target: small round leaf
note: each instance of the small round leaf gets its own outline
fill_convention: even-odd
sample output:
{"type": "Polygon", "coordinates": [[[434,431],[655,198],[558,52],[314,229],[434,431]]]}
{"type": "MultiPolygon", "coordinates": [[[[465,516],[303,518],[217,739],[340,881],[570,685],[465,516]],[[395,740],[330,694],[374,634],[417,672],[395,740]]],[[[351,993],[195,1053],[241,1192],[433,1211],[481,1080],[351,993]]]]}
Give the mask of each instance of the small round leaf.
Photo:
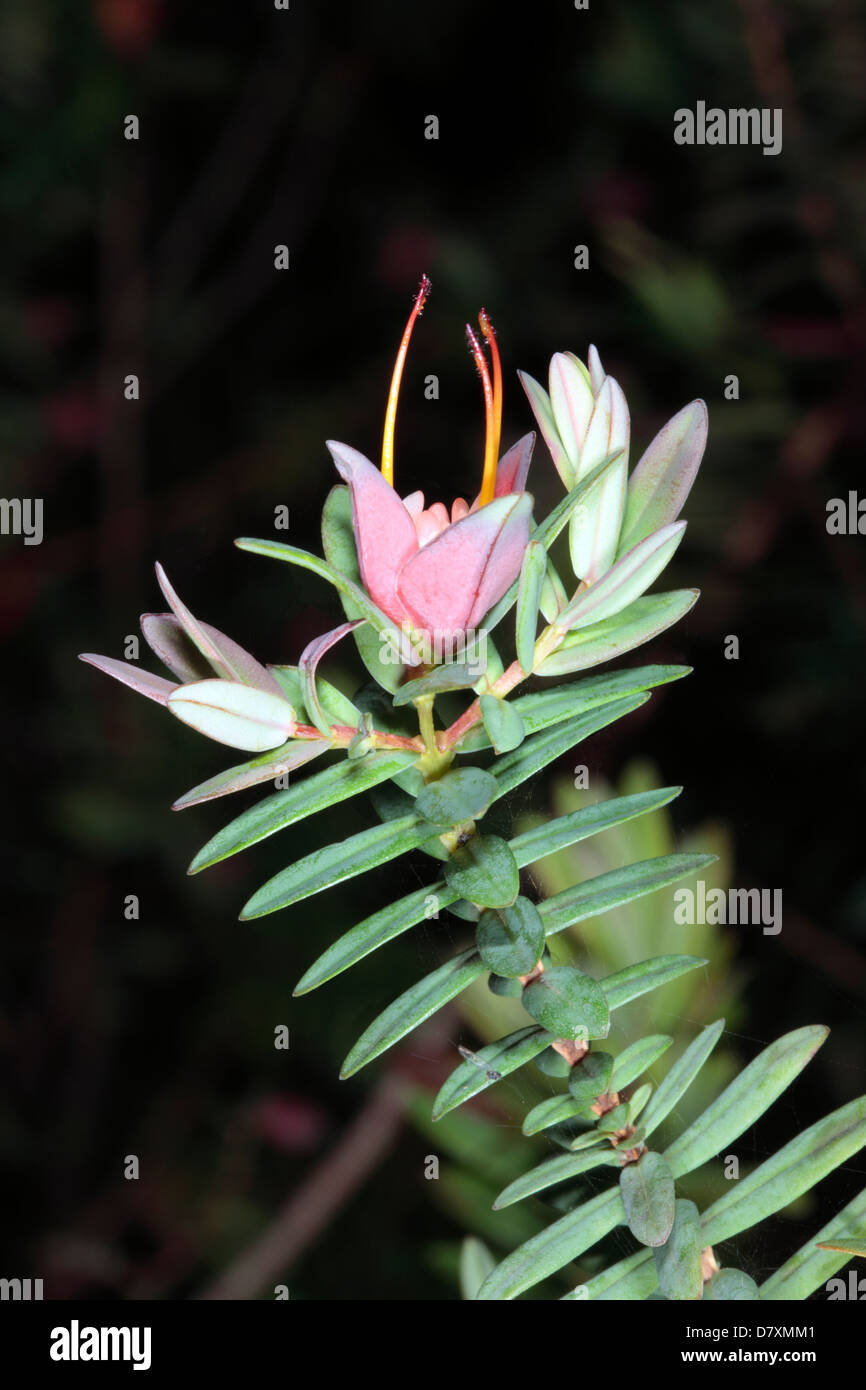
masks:
{"type": "Polygon", "coordinates": [[[504,840],[495,836],[474,836],[466,846],[459,847],[445,865],[445,876],[450,888],[471,902],[483,907],[508,907],[514,903],[519,893],[519,870],[512,851],[504,840]]]}
{"type": "Polygon", "coordinates": [[[656,1247],[664,1244],[671,1232],[674,1223],[676,1196],[674,1179],[670,1169],[662,1155],[648,1150],[638,1161],[623,1168],[620,1177],[620,1189],[627,1223],[633,1235],[645,1246],[656,1247]]]}
{"type": "Polygon", "coordinates": [[[544,949],[545,933],[543,921],[536,906],[527,898],[519,896],[511,907],[485,911],[479,920],[476,939],[478,950],[486,967],[500,976],[518,976],[528,974],[536,965],[544,949]]]}
{"type": "Polygon", "coordinates": [[[599,1095],[604,1094],[608,1089],[613,1067],[613,1057],[604,1051],[591,1051],[569,1071],[569,1090],[573,1098],[585,1108],[589,1107],[599,1095]]]}
{"type": "Polygon", "coordinates": [[[573,967],[556,966],[549,969],[524,989],[523,1004],[530,1016],[558,1037],[577,1041],[606,1037],[610,1026],[610,1013],[604,991],[596,980],[573,967]]]}
{"type": "Polygon", "coordinates": [[[427,785],[415,800],[416,812],[432,824],[451,826],[461,821],[474,820],[482,816],[497,792],[497,781],[491,774],[479,768],[469,767],[447,773],[438,780],[427,785]]]}

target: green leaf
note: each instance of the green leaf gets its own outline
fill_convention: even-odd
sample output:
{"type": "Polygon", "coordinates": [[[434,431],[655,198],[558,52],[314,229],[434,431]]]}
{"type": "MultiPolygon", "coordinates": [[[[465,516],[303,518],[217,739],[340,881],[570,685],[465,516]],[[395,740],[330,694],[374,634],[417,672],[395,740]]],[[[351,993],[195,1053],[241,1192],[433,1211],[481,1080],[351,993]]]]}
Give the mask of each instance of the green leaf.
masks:
{"type": "Polygon", "coordinates": [[[739,1269],[727,1268],[720,1270],[703,1286],[703,1301],[754,1301],[760,1298],[757,1285],[752,1278],[739,1269]]]}
{"type": "Polygon", "coordinates": [[[601,1166],[616,1166],[620,1163],[617,1154],[608,1147],[604,1148],[599,1147],[576,1153],[566,1153],[544,1161],[512,1182],[499,1194],[494,1203],[494,1208],[498,1210],[601,1166]]]}
{"type": "MultiPolygon", "coordinates": [[[[713,855],[674,854],[649,859],[607,872],[569,888],[539,904],[547,935],[553,935],[586,918],[628,903],[699,871],[715,860],[713,855]]],[[[702,958],[671,956],[657,959],[669,961],[689,961],[688,969],[706,963],[702,958]]],[[[652,973],[657,961],[648,961],[619,973],[630,979],[629,970],[652,973]]]]}
{"type": "Polygon", "coordinates": [[[544,858],[584,839],[664,806],[680,794],[682,788],[672,787],[646,793],[638,793],[593,804],[551,821],[545,821],[510,842],[521,867],[544,858]]]}
{"type": "MultiPolygon", "coordinates": [[[[624,968],[607,977],[603,983],[610,1010],[620,1007],[645,994],[653,991],[689,972],[708,964],[707,959],[682,955],[666,955],[652,958],[624,968]]],[[[627,872],[620,870],[612,872],[619,874],[627,872]]]]}
{"type": "Polygon", "coordinates": [[[240,915],[242,921],[267,915],[389,861],[421,844],[430,834],[431,828],[414,814],[377,825],[309,854],[272,877],[246,903],[240,915]]]}
{"type": "Polygon", "coordinates": [[[497,753],[502,754],[512,751],[521,745],[525,737],[525,729],[519,713],[505,700],[489,694],[481,694],[480,701],[483,725],[490,742],[497,753]]]}
{"type": "Polygon", "coordinates": [[[644,704],[650,697],[646,694],[639,694],[628,698],[615,700],[574,719],[557,725],[525,741],[520,747],[504,755],[491,769],[499,785],[498,796],[503,796],[514,789],[585,738],[605,727],[644,704]]]}
{"type": "Polygon", "coordinates": [[[433,1103],[432,1118],[438,1120],[500,1079],[504,1078],[532,1059],[549,1044],[552,1036],[535,1024],[517,1030],[493,1043],[485,1045],[474,1056],[474,1060],[468,1059],[456,1067],[442,1086],[433,1103]]]}
{"type": "Polygon", "coordinates": [[[289,741],[283,748],[267,752],[249,761],[226,770],[198,785],[177,799],[172,809],[179,810],[244,789],[292,772],[328,750],[331,742],[324,740],[289,741]]]}
{"type": "Polygon", "coordinates": [[[817,1248],[841,1253],[854,1257],[866,1257],[866,1239],[849,1236],[841,1237],[831,1242],[817,1242],[817,1248]]]}
{"type": "Polygon", "coordinates": [[[343,761],[276,793],[251,807],[210,839],[192,861],[189,872],[196,873],[242,850],[320,810],[366,790],[416,762],[415,754],[387,750],[357,761],[343,761]]]}
{"type": "Polygon", "coordinates": [[[634,1254],[608,1267],[565,1296],[565,1300],[577,1299],[593,1301],[603,1301],[644,1300],[657,1288],[658,1282],[652,1251],[648,1249],[641,1249],[634,1254]]]}
{"type": "Polygon", "coordinates": [[[554,676],[588,668],[618,657],[655,637],[680,620],[694,605],[699,595],[699,590],[689,589],[638,598],[614,616],[589,626],[566,637],[559,648],[536,667],[536,675],[554,676]]]}
{"type": "Polygon", "coordinates": [[[384,1052],[458,994],[481,973],[481,966],[474,948],[461,953],[405,992],[386,1009],[377,1018],[365,1031],[347,1056],[340,1073],[342,1079],[352,1075],[384,1052]]]}
{"type": "Polygon", "coordinates": [[[760,1223],[817,1185],[823,1177],[860,1150],[866,1142],[866,1097],[860,1097],[837,1110],[798,1135],[775,1154],[737,1182],[703,1214],[704,1243],[713,1244],[729,1238],[760,1223]]]}
{"type": "Polygon", "coordinates": [[[411,927],[451,905],[457,897],[441,880],[430,885],[414,891],[370,916],[342,936],[311,965],[293,991],[296,996],[310,992],[411,927]]]}
{"type": "Polygon", "coordinates": [[[393,704],[398,707],[408,705],[417,698],[430,695],[436,695],[449,691],[471,688],[477,683],[481,674],[477,667],[457,662],[438,666],[426,675],[407,682],[396,691],[393,697],[393,704]]]}
{"type": "Polygon", "coordinates": [[[631,1044],[615,1057],[609,1088],[614,1091],[622,1090],[653,1065],[673,1043],[673,1038],[667,1035],[649,1035],[631,1044]]]}
{"type": "MultiPolygon", "coordinates": [[[[736,1139],[778,1098],[810,1060],[826,1038],[828,1030],[821,1026],[810,1026],[788,1033],[765,1049],[747,1066],[664,1153],[676,1178],[699,1167],[736,1139]]],[[[649,1133],[651,1105],[647,1110],[646,1122],[649,1133]]]]}
{"type": "Polygon", "coordinates": [[[635,1091],[628,1102],[628,1123],[634,1125],[644,1109],[651,1096],[654,1089],[652,1083],[646,1083],[635,1091]]]}
{"type": "MultiPolygon", "coordinates": [[[[585,677],[579,681],[518,697],[509,704],[521,717],[527,736],[625,696],[642,693],[651,688],[669,683],[690,674],[691,668],[680,666],[644,666],[627,671],[585,677]]],[[[461,742],[457,751],[462,754],[491,746],[483,726],[475,726],[461,742]]]]}
{"type": "MultiPolygon", "coordinates": [[[[701,958],[674,955],[658,958],[617,972],[601,982],[611,1010],[624,1004],[697,967],[707,963],[701,958]]],[[[426,1001],[429,991],[436,992],[436,982],[448,966],[444,966],[414,986],[391,1005],[370,1027],[365,1034],[377,1039],[381,1031],[395,1042],[430,1014],[422,1013],[416,1017],[416,997],[426,1001]],[[400,1020],[403,1031],[394,1032],[393,1018],[400,1020]]],[[[483,964],[475,949],[461,955],[461,981],[454,990],[442,999],[443,1003],[484,973],[483,964]]],[[[584,909],[581,920],[617,904],[607,887],[599,894],[597,906],[593,906],[591,880],[584,886],[584,909]]],[[[367,1055],[367,1045],[361,1049],[355,1071],[392,1044],[388,1041],[367,1055]]],[[[555,899],[540,905],[539,909],[545,921],[547,936],[552,933],[546,910],[555,899]]],[[[567,915],[551,929],[558,932],[569,924],[567,915]]],[[[607,880],[612,875],[600,875],[598,881],[607,880]]],[[[617,870],[613,874],[620,875],[627,871],[617,870]]],[[[682,859],[690,856],[673,856],[682,859]]],[[[439,1005],[432,1005],[431,1012],[439,1005]]]]}
{"type": "Polygon", "coordinates": [[[680,1301],[701,1299],[703,1285],[701,1259],[703,1245],[700,1220],[697,1208],[693,1202],[678,1198],[675,1207],[675,1217],[670,1237],[665,1245],[653,1251],[660,1290],[665,1298],[680,1301]]]}
{"type": "Polygon", "coordinates": [[[547,555],[544,545],[537,541],[531,541],[526,549],[519,579],[516,609],[516,649],[518,661],[526,674],[532,671],[533,658],[541,593],[547,571],[547,555]]]}
{"type": "Polygon", "coordinates": [[[540,977],[527,985],[523,992],[522,1001],[528,1014],[559,1039],[584,1040],[606,1037],[610,1026],[610,1012],[604,988],[591,977],[570,966],[556,966],[547,969],[540,977]]]}
{"type": "Polygon", "coordinates": [[[466,1237],[462,1243],[460,1252],[459,1273],[461,1296],[462,1300],[474,1300],[477,1292],[486,1277],[495,1266],[496,1260],[485,1244],[476,1237],[466,1237]]]}
{"type": "Polygon", "coordinates": [[[485,966],[499,976],[514,977],[528,974],[539,961],[544,947],[545,937],[544,924],[536,906],[527,898],[519,896],[512,906],[483,912],[477,926],[476,941],[480,956],[485,966]]]}
{"type": "Polygon", "coordinates": [[[807,1299],[816,1289],[820,1288],[848,1262],[848,1253],[821,1247],[828,1245],[838,1238],[847,1236],[852,1230],[862,1230],[866,1221],[866,1188],[864,1188],[812,1238],[802,1246],[774,1273],[761,1285],[760,1295],[763,1300],[786,1301],[799,1301],[807,1299]]]}
{"type": "Polygon", "coordinates": [[[524,1243],[506,1257],[486,1279],[477,1296],[482,1301],[512,1300],[574,1260],[624,1221],[624,1211],[618,1187],[604,1192],[570,1212],[524,1243]]]}
{"type": "Polygon", "coordinates": [[[449,886],[458,896],[483,907],[508,907],[514,902],[519,892],[519,871],[514,855],[506,841],[492,835],[475,835],[467,844],[458,848],[445,865],[445,878],[449,886]]]}
{"type": "Polygon", "coordinates": [[[498,793],[497,781],[490,773],[473,766],[446,772],[439,780],[429,783],[416,799],[415,806],[418,814],[433,825],[452,826],[463,821],[480,819],[498,793]]]}
{"type": "Polygon", "coordinates": [[[523,1120],[522,1131],[524,1135],[531,1136],[555,1125],[566,1123],[579,1115],[583,1107],[566,1093],[550,1097],[532,1107],[523,1120]]]}
{"type": "MultiPolygon", "coordinates": [[[[423,920],[433,911],[437,912],[456,904],[459,895],[440,880],[425,889],[417,890],[364,920],[339,939],[312,965],[296,988],[295,994],[305,993],[323,983],[423,920]]],[[[544,856],[669,801],[679,789],[671,788],[611,800],[591,806],[515,837],[509,844],[520,869],[544,856]]]]}
{"type": "Polygon", "coordinates": [[[614,1062],[613,1058],[608,1052],[592,1050],[571,1068],[568,1085],[571,1098],[578,1104],[578,1111],[586,1109],[594,1103],[598,1096],[605,1094],[610,1088],[614,1062]]]}
{"type": "Polygon", "coordinates": [[[651,1247],[662,1246],[670,1235],[674,1222],[676,1197],[674,1179],[666,1162],[660,1154],[647,1150],[637,1162],[628,1164],[621,1169],[620,1188],[627,1224],[632,1233],[641,1244],[651,1247]]]}
{"type": "Polygon", "coordinates": [[[644,1124],[648,1134],[652,1133],[663,1121],[674,1108],[704,1064],[715,1046],[724,1029],[724,1018],[706,1027],[692,1042],[666,1075],[648,1106],[644,1116],[644,1124]]]}

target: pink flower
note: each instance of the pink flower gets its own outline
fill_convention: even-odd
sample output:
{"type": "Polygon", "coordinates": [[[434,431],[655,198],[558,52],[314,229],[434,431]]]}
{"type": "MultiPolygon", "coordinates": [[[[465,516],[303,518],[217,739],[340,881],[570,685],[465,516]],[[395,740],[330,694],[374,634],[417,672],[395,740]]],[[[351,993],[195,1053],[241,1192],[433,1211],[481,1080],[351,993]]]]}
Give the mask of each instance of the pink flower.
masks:
{"type": "Polygon", "coordinates": [[[394,428],[400,379],[411,330],[429,292],[430,282],[424,276],[403,337],[394,372],[386,417],[381,471],[355,449],[331,440],[327,443],[337,468],[352,491],[353,523],[362,582],[375,603],[398,625],[407,624],[419,631],[458,632],[475,627],[518,577],[529,538],[532,497],[523,490],[536,436],[527,434],[497,463],[501,414],[501,372],[492,326],[483,310],[478,320],[491,352],[494,374],[492,386],[485,359],[471,327],[466,330],[484,385],[487,420],[487,438],[482,489],[470,506],[462,497],[455,500],[450,511],[439,501],[426,508],[420,490],[402,499],[392,485],[394,428]]]}

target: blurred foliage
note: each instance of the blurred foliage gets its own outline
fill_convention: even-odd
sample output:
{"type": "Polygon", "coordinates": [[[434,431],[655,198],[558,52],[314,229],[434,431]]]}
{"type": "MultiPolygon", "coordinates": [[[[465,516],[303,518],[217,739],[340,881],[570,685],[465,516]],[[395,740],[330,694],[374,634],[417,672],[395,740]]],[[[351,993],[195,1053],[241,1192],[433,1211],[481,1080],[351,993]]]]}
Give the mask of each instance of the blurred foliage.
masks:
{"type": "MultiPolygon", "coordinates": [[[[638,450],[677,407],[699,394],[710,404],[710,444],[671,583],[702,585],[701,604],[647,659],[690,661],[697,673],[580,752],[613,783],[629,759],[646,750],[685,789],[674,824],[724,823],[737,847],[736,882],[784,887],[785,925],[778,939],[739,931],[738,958],[750,978],[740,1027],[752,1044],[806,1021],[828,1021],[835,1032],[778,1121],[806,1123],[850,1095],[852,1074],[865,1071],[866,877],[850,810],[864,799],[861,677],[866,591],[862,538],[826,535],[825,501],[857,487],[866,428],[862,112],[866,25],[856,7],[809,0],[727,0],[709,9],[680,0],[496,13],[496,64],[492,67],[489,5],[443,0],[432,9],[294,0],[290,10],[170,7],[156,0],[7,0],[0,18],[0,446],[3,496],[44,496],[47,535],[39,548],[2,537],[7,824],[0,1036],[8,1082],[0,1106],[0,1155],[15,1202],[5,1222],[7,1268],[44,1275],[54,1295],[183,1297],[224,1267],[334,1145],[365,1100],[364,1083],[336,1084],[337,1063],[366,1020],[440,957],[447,925],[431,923],[390,948],[393,978],[383,987],[374,971],[330,984],[325,1022],[319,997],[290,1002],[291,987],[321,947],[378,905],[374,880],[260,925],[233,920],[251,888],[289,859],[278,838],[210,874],[187,880],[185,866],[221,819],[210,807],[171,818],[171,799],[221,766],[207,746],[74,661],[81,649],[116,653],[158,594],[150,565],[158,557],[194,610],[269,660],[292,660],[337,611],[319,582],[231,550],[235,534],[266,534],[278,504],[291,506],[293,542],[315,549],[319,511],[333,477],[322,440],[333,436],[375,452],[399,321],[422,268],[436,287],[406,373],[396,449],[400,484],[450,498],[479,477],[483,426],[477,381],[463,346],[462,325],[484,303],[496,322],[507,371],[505,444],[529,427],[514,368],[543,375],[551,351],[595,343],[629,395],[638,450]],[[673,111],[698,101],[784,108],[784,152],[673,146],[673,111]],[[285,1127],[261,1122],[262,1102],[287,1106],[285,1127]],[[123,1182],[123,1155],[141,1155],[142,1181],[123,1182]],[[142,401],[123,401],[122,379],[140,373],[142,401]],[[273,1050],[273,1025],[291,1025],[291,1051],[273,1050]],[[273,271],[275,243],[291,246],[291,271],[273,271]],[[123,117],[140,114],[140,141],[123,140],[123,117]],[[440,115],[440,141],[423,141],[426,113],[440,115]],[[572,269],[575,244],[590,246],[590,271],[572,269]],[[740,636],[740,660],[723,659],[725,634],[740,636]],[[427,373],[440,376],[440,402],[424,400],[427,373]],[[740,400],[723,399],[728,373],[740,377],[740,400]],[[123,916],[131,893],[140,895],[140,920],[123,916]]],[[[462,1236],[467,1204],[431,1205],[420,1136],[408,1128],[288,1274],[294,1297],[442,1298],[455,1292],[416,1250],[462,1236]]],[[[453,1042],[438,1040],[422,1058],[411,1041],[400,1065],[434,1089],[453,1060],[453,1042]]],[[[559,494],[554,473],[539,452],[532,485],[545,506],[559,494]]],[[[783,1221],[770,1226],[768,1265],[798,1243],[783,1221]]],[[[330,838],[365,823],[360,805],[333,817],[330,838]]],[[[317,844],[316,818],[294,835],[292,858],[317,844]]],[[[821,1195],[831,1211],[846,1194],[842,1174],[821,1195]]],[[[754,1145],[771,1150],[772,1113],[754,1145]]],[[[334,671],[348,690],[358,673],[334,671]]]]}

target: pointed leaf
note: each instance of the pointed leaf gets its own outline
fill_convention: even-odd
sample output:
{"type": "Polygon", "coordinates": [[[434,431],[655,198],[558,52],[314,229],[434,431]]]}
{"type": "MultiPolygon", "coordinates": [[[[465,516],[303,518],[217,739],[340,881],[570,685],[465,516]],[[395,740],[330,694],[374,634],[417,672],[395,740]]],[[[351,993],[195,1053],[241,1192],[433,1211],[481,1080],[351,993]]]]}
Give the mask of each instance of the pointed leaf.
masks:
{"type": "Polygon", "coordinates": [[[808,1063],[825,1040],[828,1030],[820,1026],[810,1026],[788,1033],[765,1049],[747,1066],[664,1153],[676,1178],[699,1167],[740,1136],[782,1093],[808,1063]]]}
{"type": "Polygon", "coordinates": [[[329,767],[252,806],[209,840],[192,861],[189,872],[196,873],[328,806],[367,790],[413,764],[416,760],[413,754],[387,750],[357,761],[345,761],[329,767]]]}
{"type": "Polygon", "coordinates": [[[496,1263],[495,1259],[485,1244],[475,1237],[466,1237],[461,1245],[459,1269],[461,1296],[463,1300],[473,1300],[479,1288],[496,1263]]]}
{"type": "Polygon", "coordinates": [[[493,1043],[486,1045],[454,1069],[433,1101],[432,1120],[437,1120],[530,1061],[549,1044],[552,1036],[535,1024],[517,1030],[493,1043]]]}
{"type": "Polygon", "coordinates": [[[635,1041],[616,1056],[610,1081],[610,1089],[616,1091],[622,1090],[650,1067],[673,1044],[673,1038],[666,1035],[651,1035],[635,1041]]]}
{"type": "Polygon", "coordinates": [[[846,1235],[853,1230],[862,1230],[866,1221],[866,1188],[864,1188],[814,1236],[761,1285],[760,1295],[763,1300],[790,1301],[805,1300],[849,1261],[847,1252],[833,1250],[832,1243],[835,1239],[846,1235]]]}
{"type": "Polygon", "coordinates": [[[271,673],[248,652],[218,629],[189,615],[199,635],[218,658],[212,661],[206,653],[202,653],[179,618],[171,614],[146,614],[141,617],[141,627],[148,644],[158,657],[182,682],[191,683],[211,677],[214,670],[230,679],[279,695],[283,693],[271,673]]]}
{"type": "Polygon", "coordinates": [[[518,376],[526,394],[543,438],[564,485],[568,488],[574,487],[574,468],[559,434],[552,408],[550,398],[540,383],[527,373],[518,371],[518,376]]]}
{"type": "Polygon", "coordinates": [[[173,809],[180,810],[274,779],[279,776],[289,774],[329,749],[330,743],[324,740],[291,741],[283,748],[262,755],[246,763],[230,768],[198,785],[177,799],[173,805],[173,809]]]}
{"type": "Polygon", "coordinates": [[[680,620],[694,605],[699,595],[699,590],[691,589],[640,597],[616,615],[567,636],[560,647],[536,667],[536,674],[544,676],[560,675],[594,666],[619,656],[652,639],[680,620]]]}
{"type": "Polygon", "coordinates": [[[352,1075],[391,1047],[458,994],[482,972],[475,949],[469,949],[449,961],[405,992],[375,1019],[348,1054],[340,1073],[342,1079],[352,1075]]]}
{"type": "Polygon", "coordinates": [[[703,1214],[704,1243],[718,1243],[760,1223],[817,1185],[823,1177],[856,1153],[866,1144],[866,1097],[859,1097],[803,1131],[776,1153],[736,1183],[703,1214]]]}
{"type": "Polygon", "coordinates": [[[177,683],[146,671],[125,661],[90,653],[82,653],[79,659],[128,686],[140,694],[162,705],[167,706],[170,695],[178,688],[177,683]]]}
{"type": "Polygon", "coordinates": [[[502,756],[492,769],[498,784],[500,797],[515,789],[558,757],[569,751],[580,741],[641,706],[650,697],[646,694],[638,694],[627,698],[611,701],[572,720],[561,722],[554,727],[525,740],[520,747],[502,756]]]}
{"type": "Polygon", "coordinates": [[[686,1049],[667,1074],[650,1102],[644,1115],[644,1126],[649,1136],[670,1114],[703,1066],[724,1030],[724,1018],[704,1028],[686,1049]]]}
{"type": "Polygon", "coordinates": [[[430,836],[431,828],[414,814],[380,824],[308,854],[267,881],[246,903],[240,915],[245,920],[270,914],[389,861],[414,848],[430,836]]]}
{"type": "Polygon", "coordinates": [[[526,549],[519,579],[516,607],[516,648],[518,660],[526,673],[531,673],[541,594],[547,571],[547,551],[539,541],[531,541],[526,549]]]}
{"type": "Polygon", "coordinates": [[[629,481],[619,550],[622,555],[645,537],[676,519],[680,513],[696,476],[705,447],[707,434],[707,410],[704,401],[696,400],[683,408],[659,431],[640,459],[629,481]]]}
{"type": "Polygon", "coordinates": [[[598,1147],[578,1153],[566,1153],[544,1161],[508,1185],[494,1201],[494,1209],[498,1210],[601,1166],[616,1166],[620,1163],[617,1154],[608,1147],[598,1147]]]}
{"type": "Polygon", "coordinates": [[[303,692],[303,700],[304,706],[316,727],[328,738],[331,733],[331,722],[320,700],[316,682],[316,670],[320,661],[329,650],[345,636],[359,626],[365,619],[355,619],[332,630],[311,641],[304,650],[299,661],[298,670],[303,692]]]}
{"type": "Polygon", "coordinates": [[[575,631],[612,618],[644,593],[666,566],[679,545],[685,530],[686,522],[677,522],[652,534],[622,556],[600,579],[577,595],[558,617],[556,625],[564,631],[575,631]]]}
{"type": "Polygon", "coordinates": [[[618,1187],[604,1192],[570,1212],[524,1243],[502,1261],[484,1282],[477,1296],[482,1301],[511,1300],[573,1261],[624,1221],[624,1211],[618,1187]]]}

